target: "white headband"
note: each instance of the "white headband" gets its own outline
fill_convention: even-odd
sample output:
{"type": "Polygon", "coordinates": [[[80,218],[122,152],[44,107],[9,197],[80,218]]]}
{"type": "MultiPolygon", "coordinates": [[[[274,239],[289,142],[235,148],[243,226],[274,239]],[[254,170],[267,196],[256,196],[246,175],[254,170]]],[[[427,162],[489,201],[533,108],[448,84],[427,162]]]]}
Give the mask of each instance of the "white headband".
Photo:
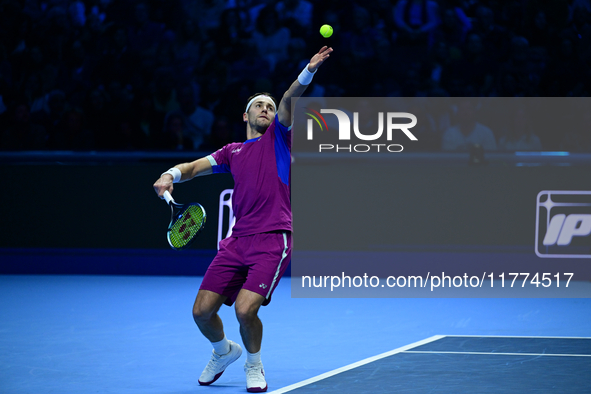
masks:
{"type": "Polygon", "coordinates": [[[246,110],[245,112],[248,113],[250,107],[255,100],[263,98],[269,99],[270,103],[272,104],[275,111],[276,113],[276,107],[274,102],[269,96],[265,95],[259,95],[251,99],[247,105],[246,110]]]}

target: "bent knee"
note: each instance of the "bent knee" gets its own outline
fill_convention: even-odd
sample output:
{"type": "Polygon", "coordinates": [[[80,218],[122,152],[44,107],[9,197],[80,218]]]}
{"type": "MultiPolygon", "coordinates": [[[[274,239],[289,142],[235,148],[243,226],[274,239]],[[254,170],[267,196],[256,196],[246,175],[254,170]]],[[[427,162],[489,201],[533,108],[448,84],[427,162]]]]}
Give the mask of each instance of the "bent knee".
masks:
{"type": "Polygon", "coordinates": [[[254,321],[258,319],[257,313],[259,308],[255,306],[245,305],[243,306],[236,306],[236,316],[241,325],[252,323],[250,322],[254,321]]]}
{"type": "Polygon", "coordinates": [[[192,313],[195,320],[208,320],[215,316],[225,298],[225,297],[214,293],[208,292],[204,292],[200,291],[194,303],[192,313]]]}
{"type": "Polygon", "coordinates": [[[199,320],[204,321],[209,320],[216,314],[218,309],[213,305],[209,305],[204,303],[200,303],[196,302],[193,306],[192,312],[194,320],[199,320]]]}
{"type": "Polygon", "coordinates": [[[214,312],[211,310],[195,304],[193,307],[192,313],[194,320],[208,320],[213,316],[214,312]]]}

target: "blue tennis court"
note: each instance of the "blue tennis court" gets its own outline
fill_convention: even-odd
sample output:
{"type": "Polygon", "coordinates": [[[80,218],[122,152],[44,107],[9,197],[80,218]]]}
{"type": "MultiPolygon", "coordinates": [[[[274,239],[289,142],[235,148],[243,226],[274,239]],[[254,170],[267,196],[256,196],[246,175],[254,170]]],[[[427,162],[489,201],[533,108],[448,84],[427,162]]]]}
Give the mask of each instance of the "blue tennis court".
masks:
{"type": "Polygon", "coordinates": [[[543,337],[441,336],[437,335],[427,339],[350,365],[276,391],[276,393],[314,393],[361,392],[384,393],[396,392],[413,393],[495,393],[540,392],[583,393],[590,392],[588,372],[591,368],[591,338],[543,337]]]}
{"type": "MultiPolygon", "coordinates": [[[[588,373],[591,369],[591,299],[291,299],[290,277],[282,280],[270,306],[262,308],[260,315],[264,324],[263,359],[270,392],[354,392],[463,393],[534,392],[591,393],[588,373]]],[[[242,368],[245,356],[229,367],[221,378],[210,387],[200,387],[196,381],[210,355],[211,346],[199,333],[192,320],[191,308],[201,277],[144,276],[2,275],[0,281],[0,393],[233,393],[246,392],[242,368]]],[[[220,312],[228,338],[240,341],[238,326],[232,308],[223,307],[220,312]]]]}

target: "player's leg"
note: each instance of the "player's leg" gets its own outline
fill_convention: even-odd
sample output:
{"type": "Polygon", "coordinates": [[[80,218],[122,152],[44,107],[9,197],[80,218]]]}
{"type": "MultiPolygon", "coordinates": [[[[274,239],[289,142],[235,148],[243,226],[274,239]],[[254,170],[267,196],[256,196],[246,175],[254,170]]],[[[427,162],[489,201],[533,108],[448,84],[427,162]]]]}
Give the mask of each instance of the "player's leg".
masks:
{"type": "Polygon", "coordinates": [[[210,360],[200,376],[199,381],[200,385],[208,385],[216,381],[230,364],[238,359],[242,353],[241,347],[237,344],[227,339],[224,334],[222,321],[217,312],[227,297],[207,290],[199,290],[193,308],[193,317],[202,334],[211,342],[214,349],[210,360]]]}
{"type": "Polygon", "coordinates": [[[244,345],[249,353],[258,353],[261,348],[263,326],[261,321],[258,316],[258,312],[265,298],[261,295],[245,289],[241,289],[235,303],[236,316],[240,324],[240,332],[244,345]]]}
{"type": "Polygon", "coordinates": [[[240,333],[244,344],[247,350],[247,359],[244,368],[247,379],[247,392],[263,392],[267,390],[267,384],[264,375],[264,371],[260,356],[263,328],[262,323],[258,316],[258,312],[262,304],[265,300],[265,297],[249,290],[242,289],[237,296],[235,309],[237,318],[240,324],[240,333]]]}
{"type": "Polygon", "coordinates": [[[199,290],[193,306],[193,316],[194,320],[202,334],[211,342],[220,342],[224,337],[223,324],[221,319],[218,314],[219,309],[227,297],[207,290],[199,290]]]}
{"type": "Polygon", "coordinates": [[[263,329],[258,314],[261,305],[267,305],[270,301],[273,293],[288,265],[291,257],[291,234],[286,232],[261,233],[248,238],[245,256],[246,264],[249,268],[248,276],[238,295],[236,302],[236,312],[240,325],[240,332],[247,351],[247,359],[245,365],[245,370],[247,378],[247,392],[259,392],[266,391],[267,387],[260,355],[263,329]]]}
{"type": "Polygon", "coordinates": [[[193,307],[194,320],[202,333],[211,342],[214,349],[210,360],[199,379],[200,385],[209,385],[218,379],[225,370],[227,366],[238,359],[242,353],[240,345],[227,339],[224,333],[222,320],[217,313],[223,303],[230,305],[232,300],[237,294],[245,279],[245,271],[240,261],[240,257],[235,248],[235,239],[231,237],[220,242],[220,250],[210,265],[203,279],[193,307]]]}

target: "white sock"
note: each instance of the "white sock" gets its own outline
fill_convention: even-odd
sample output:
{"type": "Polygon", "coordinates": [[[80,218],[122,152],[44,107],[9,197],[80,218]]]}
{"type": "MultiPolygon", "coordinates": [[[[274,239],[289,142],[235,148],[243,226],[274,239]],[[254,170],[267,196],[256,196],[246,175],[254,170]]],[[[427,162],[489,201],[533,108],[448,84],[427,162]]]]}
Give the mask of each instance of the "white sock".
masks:
{"type": "Polygon", "coordinates": [[[224,334],[224,338],[221,341],[217,342],[211,342],[215,352],[219,355],[224,355],[230,352],[230,343],[224,334]]]}
{"type": "Polygon", "coordinates": [[[260,349],[259,352],[255,353],[251,353],[247,351],[247,356],[246,363],[251,364],[257,364],[261,362],[261,360],[260,349]]]}

